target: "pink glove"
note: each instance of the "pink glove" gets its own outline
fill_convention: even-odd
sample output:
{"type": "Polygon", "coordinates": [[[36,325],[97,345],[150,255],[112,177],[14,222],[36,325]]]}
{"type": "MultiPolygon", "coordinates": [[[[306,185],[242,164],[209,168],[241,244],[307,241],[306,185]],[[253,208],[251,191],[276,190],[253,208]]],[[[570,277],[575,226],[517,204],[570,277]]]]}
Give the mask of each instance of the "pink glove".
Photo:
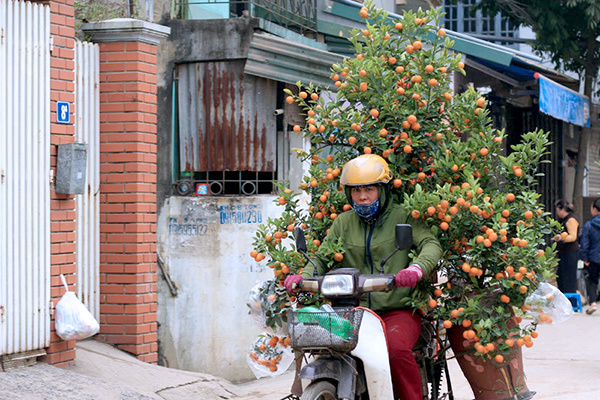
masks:
{"type": "Polygon", "coordinates": [[[296,289],[302,281],[304,279],[299,275],[288,275],[285,280],[284,282],[284,286],[289,293],[293,293],[295,288],[296,289]]]}
{"type": "Polygon", "coordinates": [[[423,271],[418,265],[414,264],[407,268],[400,271],[396,274],[395,281],[396,287],[415,287],[418,280],[422,279],[423,271]]]}

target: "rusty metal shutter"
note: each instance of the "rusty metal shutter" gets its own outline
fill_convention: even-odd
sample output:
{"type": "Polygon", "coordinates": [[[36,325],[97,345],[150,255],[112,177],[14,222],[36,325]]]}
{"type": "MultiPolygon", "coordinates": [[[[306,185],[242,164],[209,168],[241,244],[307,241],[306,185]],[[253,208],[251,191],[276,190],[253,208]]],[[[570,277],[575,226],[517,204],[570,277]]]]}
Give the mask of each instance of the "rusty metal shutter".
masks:
{"type": "Polygon", "coordinates": [[[274,114],[276,107],[277,83],[272,80],[243,74],[244,60],[204,62],[178,65],[176,69],[178,82],[178,118],[179,128],[180,170],[184,172],[205,171],[274,171],[276,163],[276,120],[274,114]]]}

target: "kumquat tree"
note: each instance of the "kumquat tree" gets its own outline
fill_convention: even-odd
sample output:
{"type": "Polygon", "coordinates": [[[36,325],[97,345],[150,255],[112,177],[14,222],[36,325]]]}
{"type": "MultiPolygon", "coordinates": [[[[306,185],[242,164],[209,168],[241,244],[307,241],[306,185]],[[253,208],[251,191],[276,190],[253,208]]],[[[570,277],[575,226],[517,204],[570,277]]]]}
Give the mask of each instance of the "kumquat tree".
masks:
{"type": "MultiPolygon", "coordinates": [[[[506,134],[493,128],[485,98],[473,89],[454,95],[448,86],[453,72],[465,73],[461,57],[450,50],[452,43],[440,26],[441,11],[437,10],[406,12],[401,20],[394,20],[367,1],[359,13],[366,23],[365,30],[355,30],[352,40],[356,55],[332,67],[332,83],[335,93],[298,82],[296,91],[286,90],[288,103],[296,102],[306,113],[306,125],[293,127],[310,139],[310,151],[296,149],[297,155],[311,163],[308,173],[298,187],[280,186],[279,204],[285,208],[280,218],[270,220],[257,231],[252,256],[258,261],[265,260],[274,273],[274,280],[279,288],[268,308],[265,324],[275,328],[285,322],[285,311],[295,299],[287,294],[282,284],[287,275],[299,273],[305,264],[303,257],[295,251],[292,239],[295,226],[301,225],[306,233],[309,252],[316,252],[337,215],[351,209],[340,185],[339,177],[345,162],[361,154],[379,154],[387,160],[394,176],[392,194],[415,219],[423,219],[438,237],[444,251],[437,277],[421,281],[412,300],[414,307],[422,313],[442,321],[445,328],[459,327],[473,355],[500,367],[508,362],[513,347],[532,346],[537,324],[552,322],[542,309],[530,310],[526,300],[541,283],[550,278],[556,264],[554,246],[546,247],[545,237],[558,228],[540,203],[540,195],[536,192],[537,170],[550,144],[546,133],[538,130],[523,135],[521,143],[504,152],[503,144],[506,134]],[[515,309],[519,315],[532,310],[531,324],[506,323],[515,317],[515,309]]],[[[334,268],[344,257],[344,243],[340,241],[323,250],[330,254],[330,267],[334,268]]]]}

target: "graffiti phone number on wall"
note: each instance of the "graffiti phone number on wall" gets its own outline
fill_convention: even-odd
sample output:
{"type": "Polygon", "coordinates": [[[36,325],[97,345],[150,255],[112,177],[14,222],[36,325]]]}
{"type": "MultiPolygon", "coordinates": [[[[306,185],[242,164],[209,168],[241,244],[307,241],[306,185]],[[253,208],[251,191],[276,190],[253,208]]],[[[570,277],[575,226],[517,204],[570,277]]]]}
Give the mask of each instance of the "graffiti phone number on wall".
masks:
{"type": "Polygon", "coordinates": [[[249,224],[262,223],[262,215],[261,211],[220,211],[220,224],[249,224]]]}
{"type": "Polygon", "coordinates": [[[195,236],[205,236],[208,231],[208,225],[206,224],[197,223],[197,221],[184,218],[183,223],[178,223],[178,218],[170,218],[169,225],[169,235],[195,236]]]}

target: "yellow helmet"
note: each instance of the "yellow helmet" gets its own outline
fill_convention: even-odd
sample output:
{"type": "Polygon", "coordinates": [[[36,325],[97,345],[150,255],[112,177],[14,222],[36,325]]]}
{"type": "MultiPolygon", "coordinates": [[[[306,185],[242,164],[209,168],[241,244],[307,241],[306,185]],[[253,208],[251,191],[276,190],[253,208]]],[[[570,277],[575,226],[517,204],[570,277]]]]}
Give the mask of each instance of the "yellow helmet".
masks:
{"type": "Polygon", "coordinates": [[[375,184],[380,183],[388,183],[392,178],[392,174],[386,161],[381,156],[373,154],[365,154],[348,161],[344,166],[341,175],[341,184],[345,186],[358,186],[375,184]]]}

